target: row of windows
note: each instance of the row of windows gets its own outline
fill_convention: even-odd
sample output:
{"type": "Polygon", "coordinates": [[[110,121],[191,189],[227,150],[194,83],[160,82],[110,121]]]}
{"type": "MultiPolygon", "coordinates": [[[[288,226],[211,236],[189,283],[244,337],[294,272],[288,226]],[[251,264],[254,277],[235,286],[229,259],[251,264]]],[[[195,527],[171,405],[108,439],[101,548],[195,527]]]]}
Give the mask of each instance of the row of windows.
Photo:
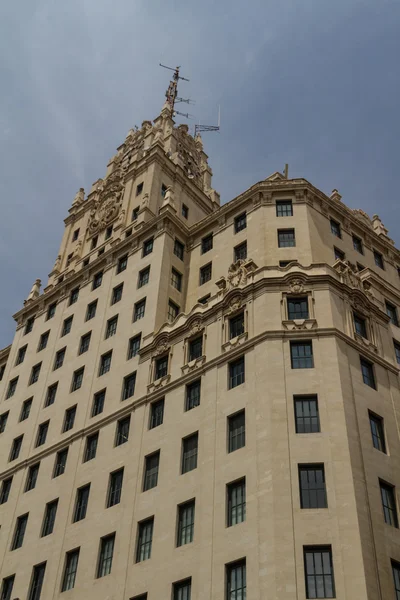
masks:
{"type": "MultiPolygon", "coordinates": [[[[339,223],[333,219],[330,219],[330,223],[331,229],[332,234],[342,240],[342,229],[340,223],[339,223]]],[[[364,255],[364,250],[362,240],[357,235],[352,234],[352,241],[354,250],[355,250],[362,255],[364,255]]],[[[384,270],[384,262],[383,255],[375,249],[373,251],[375,265],[384,270]]],[[[341,259],[340,255],[336,257],[341,259]]],[[[344,259],[344,253],[342,253],[343,257],[344,259]]]]}

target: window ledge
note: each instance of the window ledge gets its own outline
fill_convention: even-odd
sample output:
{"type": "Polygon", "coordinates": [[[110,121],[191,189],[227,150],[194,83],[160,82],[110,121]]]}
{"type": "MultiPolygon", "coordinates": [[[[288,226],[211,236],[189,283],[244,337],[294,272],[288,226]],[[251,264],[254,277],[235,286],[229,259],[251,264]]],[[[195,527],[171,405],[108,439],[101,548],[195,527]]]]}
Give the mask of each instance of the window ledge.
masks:
{"type": "Polygon", "coordinates": [[[227,352],[228,351],[246,342],[248,338],[248,332],[245,332],[229,340],[225,343],[222,346],[223,351],[227,352]]]}
{"type": "Polygon", "coordinates": [[[190,372],[201,367],[205,362],[206,361],[206,357],[207,356],[203,355],[202,356],[195,359],[189,362],[181,367],[182,373],[185,374],[190,372]]]}
{"type": "Polygon", "coordinates": [[[373,352],[378,353],[378,349],[376,345],[372,342],[366,338],[365,338],[356,332],[354,330],[354,336],[356,341],[373,352]]]}
{"type": "Polygon", "coordinates": [[[167,375],[162,377],[149,384],[147,387],[149,393],[158,389],[161,387],[166,386],[169,382],[171,378],[170,374],[167,375]]]}
{"type": "Polygon", "coordinates": [[[318,325],[316,319],[297,319],[293,320],[286,320],[282,321],[283,327],[289,331],[298,330],[309,330],[316,329],[318,325]]]}

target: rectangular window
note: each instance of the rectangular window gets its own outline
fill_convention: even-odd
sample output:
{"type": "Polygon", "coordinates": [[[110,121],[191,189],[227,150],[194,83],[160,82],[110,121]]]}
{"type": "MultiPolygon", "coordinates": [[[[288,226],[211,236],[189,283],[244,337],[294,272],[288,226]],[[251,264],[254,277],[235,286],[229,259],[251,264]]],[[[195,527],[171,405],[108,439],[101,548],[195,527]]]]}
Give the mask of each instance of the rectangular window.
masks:
{"type": "Polygon", "coordinates": [[[102,577],[110,574],[111,572],[113,556],[115,541],[115,533],[100,539],[100,548],[98,564],[97,571],[97,579],[102,577]]]}
{"type": "Polygon", "coordinates": [[[57,369],[62,367],[64,361],[66,350],[66,348],[62,348],[64,349],[61,349],[56,353],[53,370],[57,370],[57,369]]]}
{"type": "Polygon", "coordinates": [[[373,252],[375,265],[382,269],[384,269],[384,265],[383,258],[382,254],[374,250],[373,252]]]}
{"type": "Polygon", "coordinates": [[[27,345],[21,347],[18,352],[16,362],[16,366],[20,364],[24,361],[26,353],[27,347],[27,345]]]}
{"type": "Polygon", "coordinates": [[[35,447],[38,447],[44,444],[46,441],[50,421],[47,421],[39,425],[35,447]]]}
{"type": "Polygon", "coordinates": [[[92,290],[98,289],[101,286],[103,277],[103,272],[101,271],[94,275],[92,287],[92,290]]]}
{"type": "Polygon", "coordinates": [[[73,319],[73,315],[64,320],[63,325],[61,336],[64,336],[71,332],[72,325],[73,319]]]}
{"type": "Polygon", "coordinates": [[[27,478],[26,480],[24,492],[27,492],[35,488],[39,472],[40,464],[41,463],[36,463],[36,464],[29,467],[27,478]]]}
{"type": "Polygon", "coordinates": [[[9,383],[7,391],[6,398],[7,399],[11,398],[15,393],[17,386],[18,381],[18,377],[17,377],[13,379],[9,382],[9,383]]]}
{"type": "Polygon", "coordinates": [[[70,291],[70,293],[69,304],[70,306],[76,303],[79,297],[79,287],[77,287],[70,291]]]}
{"type": "Polygon", "coordinates": [[[293,216],[293,210],[292,201],[290,200],[283,200],[281,201],[276,201],[276,216],[279,217],[286,217],[293,216]]]}
{"type": "Polygon", "coordinates": [[[244,558],[243,560],[230,564],[226,566],[226,581],[227,587],[226,600],[246,600],[247,587],[246,584],[246,562],[244,558]]]}
{"type": "Polygon", "coordinates": [[[246,260],[247,258],[247,241],[244,241],[244,242],[240,244],[234,248],[234,262],[235,262],[239,260],[246,260]]]}
{"type": "Polygon", "coordinates": [[[295,395],[294,400],[295,421],[296,433],[315,433],[320,432],[320,426],[318,404],[317,396],[296,397],[295,395]]]}
{"type": "Polygon", "coordinates": [[[80,228],[76,229],[73,233],[72,241],[76,241],[78,238],[80,229],[78,229],[80,228]]]}
{"type": "Polygon", "coordinates": [[[247,226],[247,221],[246,212],[243,213],[234,218],[234,232],[237,233],[246,228],[247,226]]]}
{"type": "Polygon", "coordinates": [[[46,566],[46,562],[34,566],[33,569],[31,582],[28,600],[40,600],[43,583],[45,574],[46,566]]]}
{"type": "Polygon", "coordinates": [[[56,382],[48,387],[45,402],[45,407],[47,407],[51,405],[55,402],[57,391],[58,386],[58,382],[56,382]]]}
{"type": "Polygon", "coordinates": [[[65,473],[68,454],[68,448],[58,452],[56,456],[53,474],[53,478],[55,478],[65,473]]]}
{"type": "Polygon", "coordinates": [[[73,406],[65,411],[65,415],[63,427],[62,433],[66,432],[72,429],[74,425],[76,414],[77,406],[73,406]]]}
{"type": "Polygon", "coordinates": [[[399,325],[398,317],[397,312],[397,308],[393,305],[386,301],[385,303],[386,307],[386,312],[387,314],[390,318],[390,322],[394,325],[398,327],[399,325]]]}
{"type": "Polygon", "coordinates": [[[178,506],[178,516],[177,539],[177,547],[185,545],[193,541],[194,533],[195,505],[195,500],[190,501],[185,503],[178,506]]]}
{"type": "Polygon", "coordinates": [[[345,259],[345,253],[339,249],[335,247],[334,248],[334,254],[335,260],[339,260],[344,261],[345,259]]]}
{"type": "Polygon", "coordinates": [[[25,335],[31,332],[33,328],[35,319],[35,317],[34,316],[27,319],[25,327],[24,334],[25,335]]]}
{"type": "Polygon", "coordinates": [[[295,235],[295,230],[293,229],[280,229],[282,230],[278,230],[278,246],[279,248],[286,247],[294,247],[296,246],[295,235]]]}
{"type": "Polygon", "coordinates": [[[182,440],[182,456],[181,473],[184,474],[188,472],[197,468],[198,450],[198,432],[187,437],[182,440]]]}
{"type": "Polygon", "coordinates": [[[352,236],[353,246],[354,250],[355,250],[361,254],[363,254],[363,251],[362,240],[358,237],[354,235],[352,236]]]}
{"type": "Polygon", "coordinates": [[[202,254],[206,253],[211,250],[212,250],[213,246],[213,234],[211,233],[203,238],[202,237],[201,244],[201,252],[202,254]]]}
{"type": "Polygon", "coordinates": [[[86,321],[90,320],[95,317],[96,313],[97,305],[98,301],[96,300],[94,301],[88,305],[87,310],[86,317],[86,321]]]}
{"type": "Polygon", "coordinates": [[[105,389],[94,394],[92,409],[91,413],[91,417],[97,416],[103,412],[105,400],[106,393],[105,389]]]}
{"type": "Polygon", "coordinates": [[[137,287],[140,288],[148,284],[149,283],[150,267],[151,266],[149,266],[139,272],[138,280],[138,284],[137,287]]]}
{"type": "Polygon", "coordinates": [[[303,297],[299,298],[287,298],[288,318],[289,320],[304,319],[309,319],[308,297],[303,297]]]}
{"type": "Polygon", "coordinates": [[[188,356],[188,362],[189,362],[201,357],[203,354],[203,336],[201,336],[189,341],[188,356]]]}
{"type": "Polygon", "coordinates": [[[124,284],[122,283],[117,286],[113,288],[112,295],[111,304],[113,305],[118,302],[122,299],[123,288],[124,284]]]}
{"type": "Polygon", "coordinates": [[[13,477],[9,477],[9,478],[3,480],[0,493],[0,505],[1,505],[7,502],[8,500],[12,484],[13,477]]]}
{"type": "Polygon", "coordinates": [[[395,491],[395,487],[380,480],[380,487],[382,503],[383,510],[385,523],[394,527],[398,529],[398,521],[396,501],[395,491]]]}
{"type": "Polygon", "coordinates": [[[322,546],[310,547],[304,546],[304,561],[306,585],[306,599],[329,598],[335,598],[335,593],[334,577],[331,546],[322,546]]]}
{"type": "Polygon", "coordinates": [[[31,385],[37,382],[39,378],[42,362],[32,367],[31,373],[29,381],[29,385],[31,385]]]}
{"type": "Polygon", "coordinates": [[[324,464],[313,464],[309,465],[298,465],[299,475],[300,497],[300,504],[302,509],[327,508],[327,501],[325,479],[324,468],[324,464]]]}
{"type": "Polygon", "coordinates": [[[16,460],[19,456],[22,445],[23,437],[23,435],[21,435],[13,440],[13,441],[10,454],[9,462],[16,460]]]}
{"type": "Polygon", "coordinates": [[[356,333],[362,337],[366,339],[367,339],[366,319],[355,313],[353,315],[354,321],[354,325],[356,333]]]}
{"type": "Polygon", "coordinates": [[[46,320],[48,320],[54,317],[55,315],[57,304],[56,302],[48,306],[46,318],[46,320]]]}
{"type": "Polygon", "coordinates": [[[138,196],[142,193],[144,184],[143,182],[142,182],[138,184],[136,188],[136,196],[138,196]]]}
{"type": "Polygon", "coordinates": [[[151,558],[152,540],[153,536],[154,520],[154,516],[139,523],[138,530],[138,537],[136,555],[136,561],[137,563],[151,558]]]}
{"type": "Polygon", "coordinates": [[[107,508],[108,508],[120,503],[122,491],[123,478],[124,474],[124,470],[123,468],[110,474],[109,482],[109,486],[107,498],[107,508]]]}
{"type": "Polygon", "coordinates": [[[186,219],[188,219],[189,210],[187,206],[184,204],[182,204],[182,216],[186,219]]]}
{"type": "Polygon", "coordinates": [[[179,240],[175,239],[174,246],[174,253],[179,259],[183,261],[184,257],[184,246],[179,240]]]}
{"type": "Polygon", "coordinates": [[[383,418],[369,411],[369,416],[371,432],[372,437],[373,447],[386,454],[386,448],[384,430],[383,422],[383,418]]]}
{"type": "Polygon", "coordinates": [[[131,236],[132,234],[132,228],[128,228],[130,229],[126,230],[125,234],[125,238],[127,238],[131,236]]]}
{"type": "Polygon", "coordinates": [[[241,411],[228,417],[228,453],[232,452],[241,448],[245,446],[245,410],[241,411]]]}
{"type": "Polygon", "coordinates": [[[85,452],[84,455],[83,462],[87,462],[95,458],[96,456],[97,448],[98,444],[99,432],[97,432],[87,437],[86,442],[85,452]]]}
{"type": "Polygon", "coordinates": [[[228,364],[229,374],[229,389],[232,389],[244,383],[245,379],[245,362],[244,357],[240,357],[240,358],[228,364]]]}
{"type": "Polygon", "coordinates": [[[396,360],[397,363],[400,364],[400,343],[394,340],[394,345],[396,360]]]}
{"type": "Polygon", "coordinates": [[[128,360],[134,357],[138,354],[140,348],[141,340],[141,334],[138,334],[130,339],[129,341],[128,354],[128,360]]]}
{"type": "Polygon", "coordinates": [[[167,318],[169,322],[175,321],[174,320],[178,315],[180,308],[175,303],[170,300],[169,299],[168,306],[167,318]]]}
{"type": "Polygon", "coordinates": [[[134,304],[134,312],[133,321],[135,322],[143,318],[145,314],[146,300],[145,298],[134,304]]]}
{"type": "Polygon", "coordinates": [[[331,229],[332,234],[339,238],[343,237],[342,236],[341,231],[341,227],[339,223],[332,219],[330,219],[330,223],[331,229]]]}
{"type": "Polygon", "coordinates": [[[227,485],[227,526],[229,527],[240,523],[246,521],[246,482],[245,477],[227,485]]]}
{"type": "Polygon", "coordinates": [[[112,351],[110,351],[101,356],[100,361],[99,371],[98,375],[101,376],[105,374],[110,371],[112,358],[112,351]]]}
{"type": "Polygon", "coordinates": [[[163,424],[164,410],[164,406],[165,402],[163,398],[155,402],[151,403],[150,408],[150,424],[149,429],[153,429],[163,424]]]}
{"type": "Polygon", "coordinates": [[[134,395],[136,378],[136,372],[135,372],[125,377],[124,378],[123,389],[122,400],[126,400],[134,395]]]}
{"type": "Polygon", "coordinates": [[[5,412],[0,415],[0,434],[4,432],[7,422],[9,414],[9,411],[5,412]]]}
{"type": "Polygon", "coordinates": [[[80,355],[88,351],[89,349],[91,338],[91,332],[89,332],[81,337],[80,342],[79,350],[78,354],[80,355]]]}
{"type": "Polygon", "coordinates": [[[242,312],[237,315],[229,319],[229,340],[235,338],[244,333],[245,329],[244,316],[244,312],[242,312]]]}
{"type": "Polygon", "coordinates": [[[73,523],[78,522],[85,519],[87,511],[88,504],[91,484],[90,483],[78,489],[77,492],[75,505],[73,519],[73,523]]]}
{"type": "Polygon", "coordinates": [[[362,374],[363,382],[370,387],[376,390],[376,385],[373,366],[372,363],[361,357],[360,358],[361,370],[362,374]]]}
{"type": "Polygon", "coordinates": [[[29,513],[26,514],[18,517],[17,520],[12,543],[11,548],[11,552],[21,547],[23,543],[25,533],[27,525],[29,513]]]}
{"type": "Polygon", "coordinates": [[[156,380],[161,378],[167,376],[168,372],[168,360],[169,356],[165,355],[155,360],[154,379],[156,380]]]}
{"type": "Polygon", "coordinates": [[[2,599],[0,600],[11,600],[14,583],[15,579],[15,575],[11,575],[3,579],[0,598],[2,599]]]}
{"type": "Polygon", "coordinates": [[[106,339],[115,335],[117,331],[118,317],[118,315],[116,315],[107,321],[105,339],[106,339]]]}
{"type": "Polygon", "coordinates": [[[105,238],[103,239],[107,240],[111,238],[113,230],[113,226],[112,225],[108,227],[107,228],[105,234],[105,238]]]}
{"type": "Polygon", "coordinates": [[[165,197],[167,190],[167,186],[164,184],[162,184],[161,189],[161,196],[164,197],[165,197]]]}
{"type": "Polygon", "coordinates": [[[314,368],[313,353],[312,342],[310,341],[308,342],[290,342],[291,361],[291,365],[292,369],[314,368]]]}
{"type": "Polygon", "coordinates": [[[41,536],[42,537],[49,535],[53,532],[55,521],[58,505],[58,499],[46,504],[45,513],[42,527],[41,536]]]}
{"type": "Polygon", "coordinates": [[[153,250],[154,242],[153,238],[150,238],[143,243],[142,257],[144,257],[150,254],[153,250]]]}
{"type": "Polygon", "coordinates": [[[145,457],[145,469],[143,485],[143,491],[149,490],[157,486],[159,469],[160,452],[158,451],[154,453],[145,457]]]}
{"type": "Polygon", "coordinates": [[[47,347],[49,336],[50,331],[47,331],[41,335],[37,351],[39,352],[43,350],[47,347]]]}
{"type": "Polygon", "coordinates": [[[130,424],[130,416],[121,419],[117,422],[116,431],[115,446],[118,446],[128,442],[129,438],[130,424]]]}
{"type": "Polygon", "coordinates": [[[186,390],[185,409],[187,411],[192,409],[200,405],[201,385],[201,380],[196,380],[186,386],[186,390]]]}
{"type": "MultiPolygon", "coordinates": [[[[32,405],[33,398],[26,399],[23,403],[21,410],[19,421],[21,422],[25,420],[29,417],[32,405]]],[[[0,426],[0,433],[1,431],[1,424],[0,426]]],[[[0,418],[0,424],[1,422],[1,416],[0,418]]]]}
{"type": "Polygon", "coordinates": [[[202,285],[211,280],[212,276],[212,263],[209,263],[200,268],[200,279],[199,284],[202,285]]]}
{"type": "Polygon", "coordinates": [[[207,304],[211,296],[211,294],[208,294],[202,297],[203,298],[198,299],[198,303],[203,304],[207,304]]]}
{"type": "Polygon", "coordinates": [[[191,578],[184,580],[173,584],[173,600],[191,600],[191,578]]]}
{"type": "Polygon", "coordinates": [[[73,377],[71,387],[71,392],[73,392],[81,388],[83,381],[84,371],[84,367],[81,367],[81,368],[77,370],[73,373],[73,377]]]}
{"type": "Polygon", "coordinates": [[[97,235],[93,237],[91,241],[91,250],[95,249],[97,245],[98,241],[98,237],[97,235]]]}
{"type": "Polygon", "coordinates": [[[363,265],[357,262],[357,268],[358,272],[360,272],[364,270],[366,268],[363,265]]]}
{"type": "Polygon", "coordinates": [[[393,577],[396,595],[396,600],[400,600],[400,564],[394,561],[391,561],[393,577]]]}
{"type": "Polygon", "coordinates": [[[61,592],[67,591],[73,589],[75,585],[75,581],[77,572],[79,558],[79,554],[80,550],[78,548],[77,550],[71,551],[66,554],[66,558],[63,579],[62,583],[61,592]]]}
{"type": "Polygon", "coordinates": [[[176,269],[172,268],[171,275],[171,285],[180,292],[182,288],[182,276],[176,269]]]}

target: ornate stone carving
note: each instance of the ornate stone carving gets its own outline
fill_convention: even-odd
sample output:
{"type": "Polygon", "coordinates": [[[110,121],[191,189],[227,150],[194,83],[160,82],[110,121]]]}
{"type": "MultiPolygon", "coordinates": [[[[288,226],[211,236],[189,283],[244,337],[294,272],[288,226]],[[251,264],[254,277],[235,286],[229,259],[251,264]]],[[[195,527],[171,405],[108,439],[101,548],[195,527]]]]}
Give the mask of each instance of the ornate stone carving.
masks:
{"type": "Polygon", "coordinates": [[[61,264],[61,255],[58,255],[55,262],[53,269],[54,274],[55,273],[59,273],[60,268],[61,264]]]}
{"type": "Polygon", "coordinates": [[[159,342],[153,354],[154,357],[156,357],[160,355],[169,351],[170,347],[167,342],[166,340],[163,340],[159,342]]]}
{"type": "Polygon", "coordinates": [[[82,253],[82,247],[83,243],[80,239],[77,243],[77,244],[74,251],[73,258],[77,258],[78,259],[81,257],[82,253]]]}
{"type": "Polygon", "coordinates": [[[239,259],[239,260],[231,264],[228,270],[227,280],[230,287],[237,287],[240,285],[245,285],[247,282],[247,278],[248,274],[246,269],[244,265],[245,265],[246,261],[239,259]]]}
{"type": "Polygon", "coordinates": [[[242,305],[242,300],[240,296],[234,296],[230,301],[226,312],[229,314],[233,313],[240,309],[242,305]]]}
{"type": "Polygon", "coordinates": [[[202,324],[200,320],[194,320],[190,326],[190,331],[189,329],[190,335],[191,336],[193,336],[203,331],[204,330],[204,326],[202,324]]]}
{"type": "Polygon", "coordinates": [[[84,201],[84,188],[80,188],[78,192],[77,192],[73,201],[72,206],[80,206],[84,201]]]}
{"type": "Polygon", "coordinates": [[[122,177],[122,170],[117,167],[105,181],[100,180],[96,189],[97,197],[93,204],[90,214],[88,226],[91,235],[105,228],[117,215],[120,209],[120,200],[123,188],[122,177]]]}
{"type": "Polygon", "coordinates": [[[292,279],[289,284],[290,292],[294,294],[298,294],[303,292],[304,291],[304,287],[303,283],[301,279],[292,279]]]}
{"type": "Polygon", "coordinates": [[[39,297],[40,293],[41,281],[40,279],[37,279],[33,285],[31,290],[24,304],[25,304],[34,300],[39,297]]]}

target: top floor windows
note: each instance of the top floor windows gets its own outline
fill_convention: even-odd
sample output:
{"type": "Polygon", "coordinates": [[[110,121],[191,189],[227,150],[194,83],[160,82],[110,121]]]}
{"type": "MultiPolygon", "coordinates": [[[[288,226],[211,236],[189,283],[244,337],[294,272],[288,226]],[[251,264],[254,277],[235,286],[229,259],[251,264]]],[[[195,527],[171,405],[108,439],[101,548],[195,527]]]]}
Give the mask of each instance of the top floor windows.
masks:
{"type": "Polygon", "coordinates": [[[24,335],[25,335],[31,332],[33,328],[34,324],[35,318],[33,315],[32,317],[28,318],[26,322],[24,333],[24,335]]]}
{"type": "Polygon", "coordinates": [[[363,255],[363,251],[362,240],[358,237],[354,235],[352,237],[353,244],[353,248],[358,252],[363,255]]]}
{"type": "Polygon", "coordinates": [[[144,257],[148,255],[153,251],[154,240],[155,239],[151,238],[147,240],[143,243],[143,244],[142,256],[144,257]]]}
{"type": "Polygon", "coordinates": [[[184,244],[182,244],[179,240],[175,239],[174,246],[174,254],[181,260],[185,259],[184,258],[184,244]]]}
{"type": "Polygon", "coordinates": [[[246,228],[247,226],[247,217],[246,212],[244,212],[236,217],[235,216],[234,223],[234,232],[237,233],[246,228]]]}
{"type": "Polygon", "coordinates": [[[290,200],[284,200],[280,201],[276,201],[276,216],[279,217],[284,217],[293,216],[293,210],[292,201],[290,200]]]}
{"type": "Polygon", "coordinates": [[[213,234],[211,233],[201,239],[201,253],[203,254],[213,249],[213,234]]]}
{"type": "Polygon", "coordinates": [[[341,228],[340,224],[336,221],[332,219],[330,219],[330,223],[331,229],[332,234],[339,238],[341,238],[342,237],[341,228]]]}
{"type": "Polygon", "coordinates": [[[382,269],[384,269],[384,263],[382,254],[375,250],[373,252],[375,265],[382,269]]]}

